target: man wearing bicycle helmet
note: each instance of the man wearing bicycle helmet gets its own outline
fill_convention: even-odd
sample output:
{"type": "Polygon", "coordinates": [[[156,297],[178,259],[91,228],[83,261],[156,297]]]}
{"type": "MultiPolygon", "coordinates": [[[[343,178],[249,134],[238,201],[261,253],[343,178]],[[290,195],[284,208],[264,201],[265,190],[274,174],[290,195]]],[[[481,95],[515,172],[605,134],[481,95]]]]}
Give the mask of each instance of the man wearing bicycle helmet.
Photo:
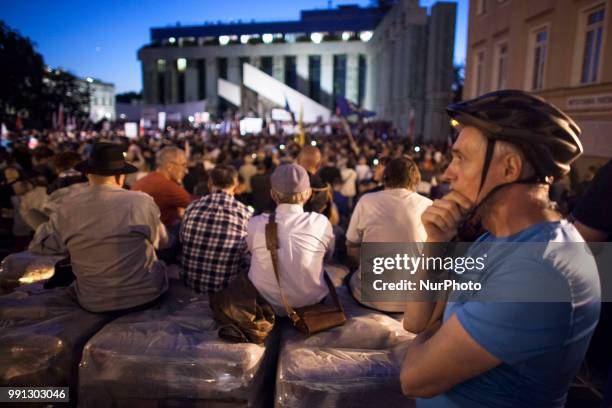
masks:
{"type": "Polygon", "coordinates": [[[419,334],[407,351],[400,377],[403,394],[416,397],[418,407],[563,407],[570,383],[578,371],[599,316],[600,286],[594,259],[582,246],[566,246],[571,250],[563,250],[551,243],[583,242],[580,234],[555,211],[548,198],[548,187],[554,179],[568,172],[570,163],[582,153],[578,126],[560,110],[544,100],[521,91],[504,90],[490,93],[474,99],[448,106],[447,111],[460,131],[453,148],[453,159],[445,174],[451,184],[451,193],[433,203],[421,216],[430,242],[447,242],[455,237],[468,216],[479,218],[486,232],[469,251],[485,244],[490,248],[485,266],[475,277],[484,284],[482,292],[469,294],[447,303],[408,302],[403,323],[406,329],[419,334]],[[565,301],[542,301],[532,296],[534,291],[545,297],[555,290],[563,293],[565,301]],[[530,243],[511,253],[507,249],[510,244],[530,243]],[[492,293],[507,295],[503,302],[495,299],[492,293]]]}

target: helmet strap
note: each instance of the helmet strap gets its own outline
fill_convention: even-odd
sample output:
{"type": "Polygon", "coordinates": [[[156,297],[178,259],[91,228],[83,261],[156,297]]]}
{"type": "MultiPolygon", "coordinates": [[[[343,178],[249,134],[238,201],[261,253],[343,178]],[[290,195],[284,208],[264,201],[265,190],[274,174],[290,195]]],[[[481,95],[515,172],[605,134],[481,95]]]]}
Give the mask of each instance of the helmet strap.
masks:
{"type": "Polygon", "coordinates": [[[495,139],[491,139],[487,138],[487,144],[483,166],[481,174],[481,179],[479,189],[477,194],[477,198],[479,197],[486,180],[489,170],[493,155],[496,142],[495,139]]]}
{"type": "MultiPolygon", "coordinates": [[[[473,220],[477,213],[478,209],[496,193],[500,190],[508,186],[516,184],[540,184],[544,182],[541,177],[535,175],[524,179],[498,185],[492,188],[468,213],[465,218],[463,223],[459,227],[459,236],[463,235],[461,231],[471,228],[477,230],[481,228],[481,224],[479,220],[475,226],[473,220]]],[[[487,138],[487,145],[479,189],[477,195],[477,199],[480,195],[485,183],[492,160],[496,140],[487,138]]]]}

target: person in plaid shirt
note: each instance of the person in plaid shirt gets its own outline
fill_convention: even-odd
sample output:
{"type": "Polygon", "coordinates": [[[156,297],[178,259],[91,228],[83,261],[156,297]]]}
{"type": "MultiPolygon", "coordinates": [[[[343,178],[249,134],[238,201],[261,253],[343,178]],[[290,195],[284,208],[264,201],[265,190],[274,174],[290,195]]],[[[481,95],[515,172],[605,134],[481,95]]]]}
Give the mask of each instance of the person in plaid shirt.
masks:
{"type": "Polygon", "coordinates": [[[190,204],[187,209],[180,229],[182,276],[183,281],[195,291],[204,293],[220,291],[228,285],[239,272],[249,270],[249,256],[246,242],[247,226],[251,213],[244,204],[235,199],[234,193],[238,183],[238,172],[231,166],[219,165],[210,172],[209,187],[211,193],[190,204]]]}

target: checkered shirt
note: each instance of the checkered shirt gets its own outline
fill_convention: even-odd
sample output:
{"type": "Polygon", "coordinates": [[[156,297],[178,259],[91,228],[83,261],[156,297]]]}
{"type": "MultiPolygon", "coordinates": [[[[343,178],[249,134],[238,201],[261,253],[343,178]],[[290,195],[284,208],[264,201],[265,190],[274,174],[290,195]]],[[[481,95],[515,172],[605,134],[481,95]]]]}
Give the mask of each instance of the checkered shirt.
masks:
{"type": "Polygon", "coordinates": [[[182,244],[181,259],[183,270],[182,277],[188,286],[199,292],[216,292],[226,287],[229,283],[239,272],[248,270],[250,258],[246,242],[247,224],[251,214],[246,206],[227,193],[221,192],[207,195],[189,205],[183,219],[180,231],[180,240],[182,244]]]}

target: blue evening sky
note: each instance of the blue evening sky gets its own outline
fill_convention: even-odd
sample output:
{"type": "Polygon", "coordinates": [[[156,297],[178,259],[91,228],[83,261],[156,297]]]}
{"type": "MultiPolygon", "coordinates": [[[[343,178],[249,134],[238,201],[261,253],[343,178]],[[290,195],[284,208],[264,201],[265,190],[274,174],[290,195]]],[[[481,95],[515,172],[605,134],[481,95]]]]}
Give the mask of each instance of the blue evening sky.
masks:
{"type": "MultiPolygon", "coordinates": [[[[0,0],[0,19],[35,42],[37,51],[42,54],[46,63],[53,67],[62,67],[82,77],[90,76],[115,84],[117,93],[129,91],[140,91],[142,87],[141,67],[137,58],[137,50],[149,41],[151,27],[174,25],[179,22],[183,25],[201,24],[205,21],[255,20],[260,21],[297,20],[302,9],[327,8],[327,0],[226,0],[222,1],[206,0],[113,0],[93,2],[78,0],[0,0]]],[[[453,0],[458,2],[457,29],[455,39],[455,62],[462,64],[465,60],[467,33],[467,16],[468,0],[453,0]]],[[[363,7],[371,4],[371,0],[333,0],[333,6],[340,4],[358,4],[363,7]]],[[[431,6],[436,0],[420,0],[421,6],[431,6]]]]}

